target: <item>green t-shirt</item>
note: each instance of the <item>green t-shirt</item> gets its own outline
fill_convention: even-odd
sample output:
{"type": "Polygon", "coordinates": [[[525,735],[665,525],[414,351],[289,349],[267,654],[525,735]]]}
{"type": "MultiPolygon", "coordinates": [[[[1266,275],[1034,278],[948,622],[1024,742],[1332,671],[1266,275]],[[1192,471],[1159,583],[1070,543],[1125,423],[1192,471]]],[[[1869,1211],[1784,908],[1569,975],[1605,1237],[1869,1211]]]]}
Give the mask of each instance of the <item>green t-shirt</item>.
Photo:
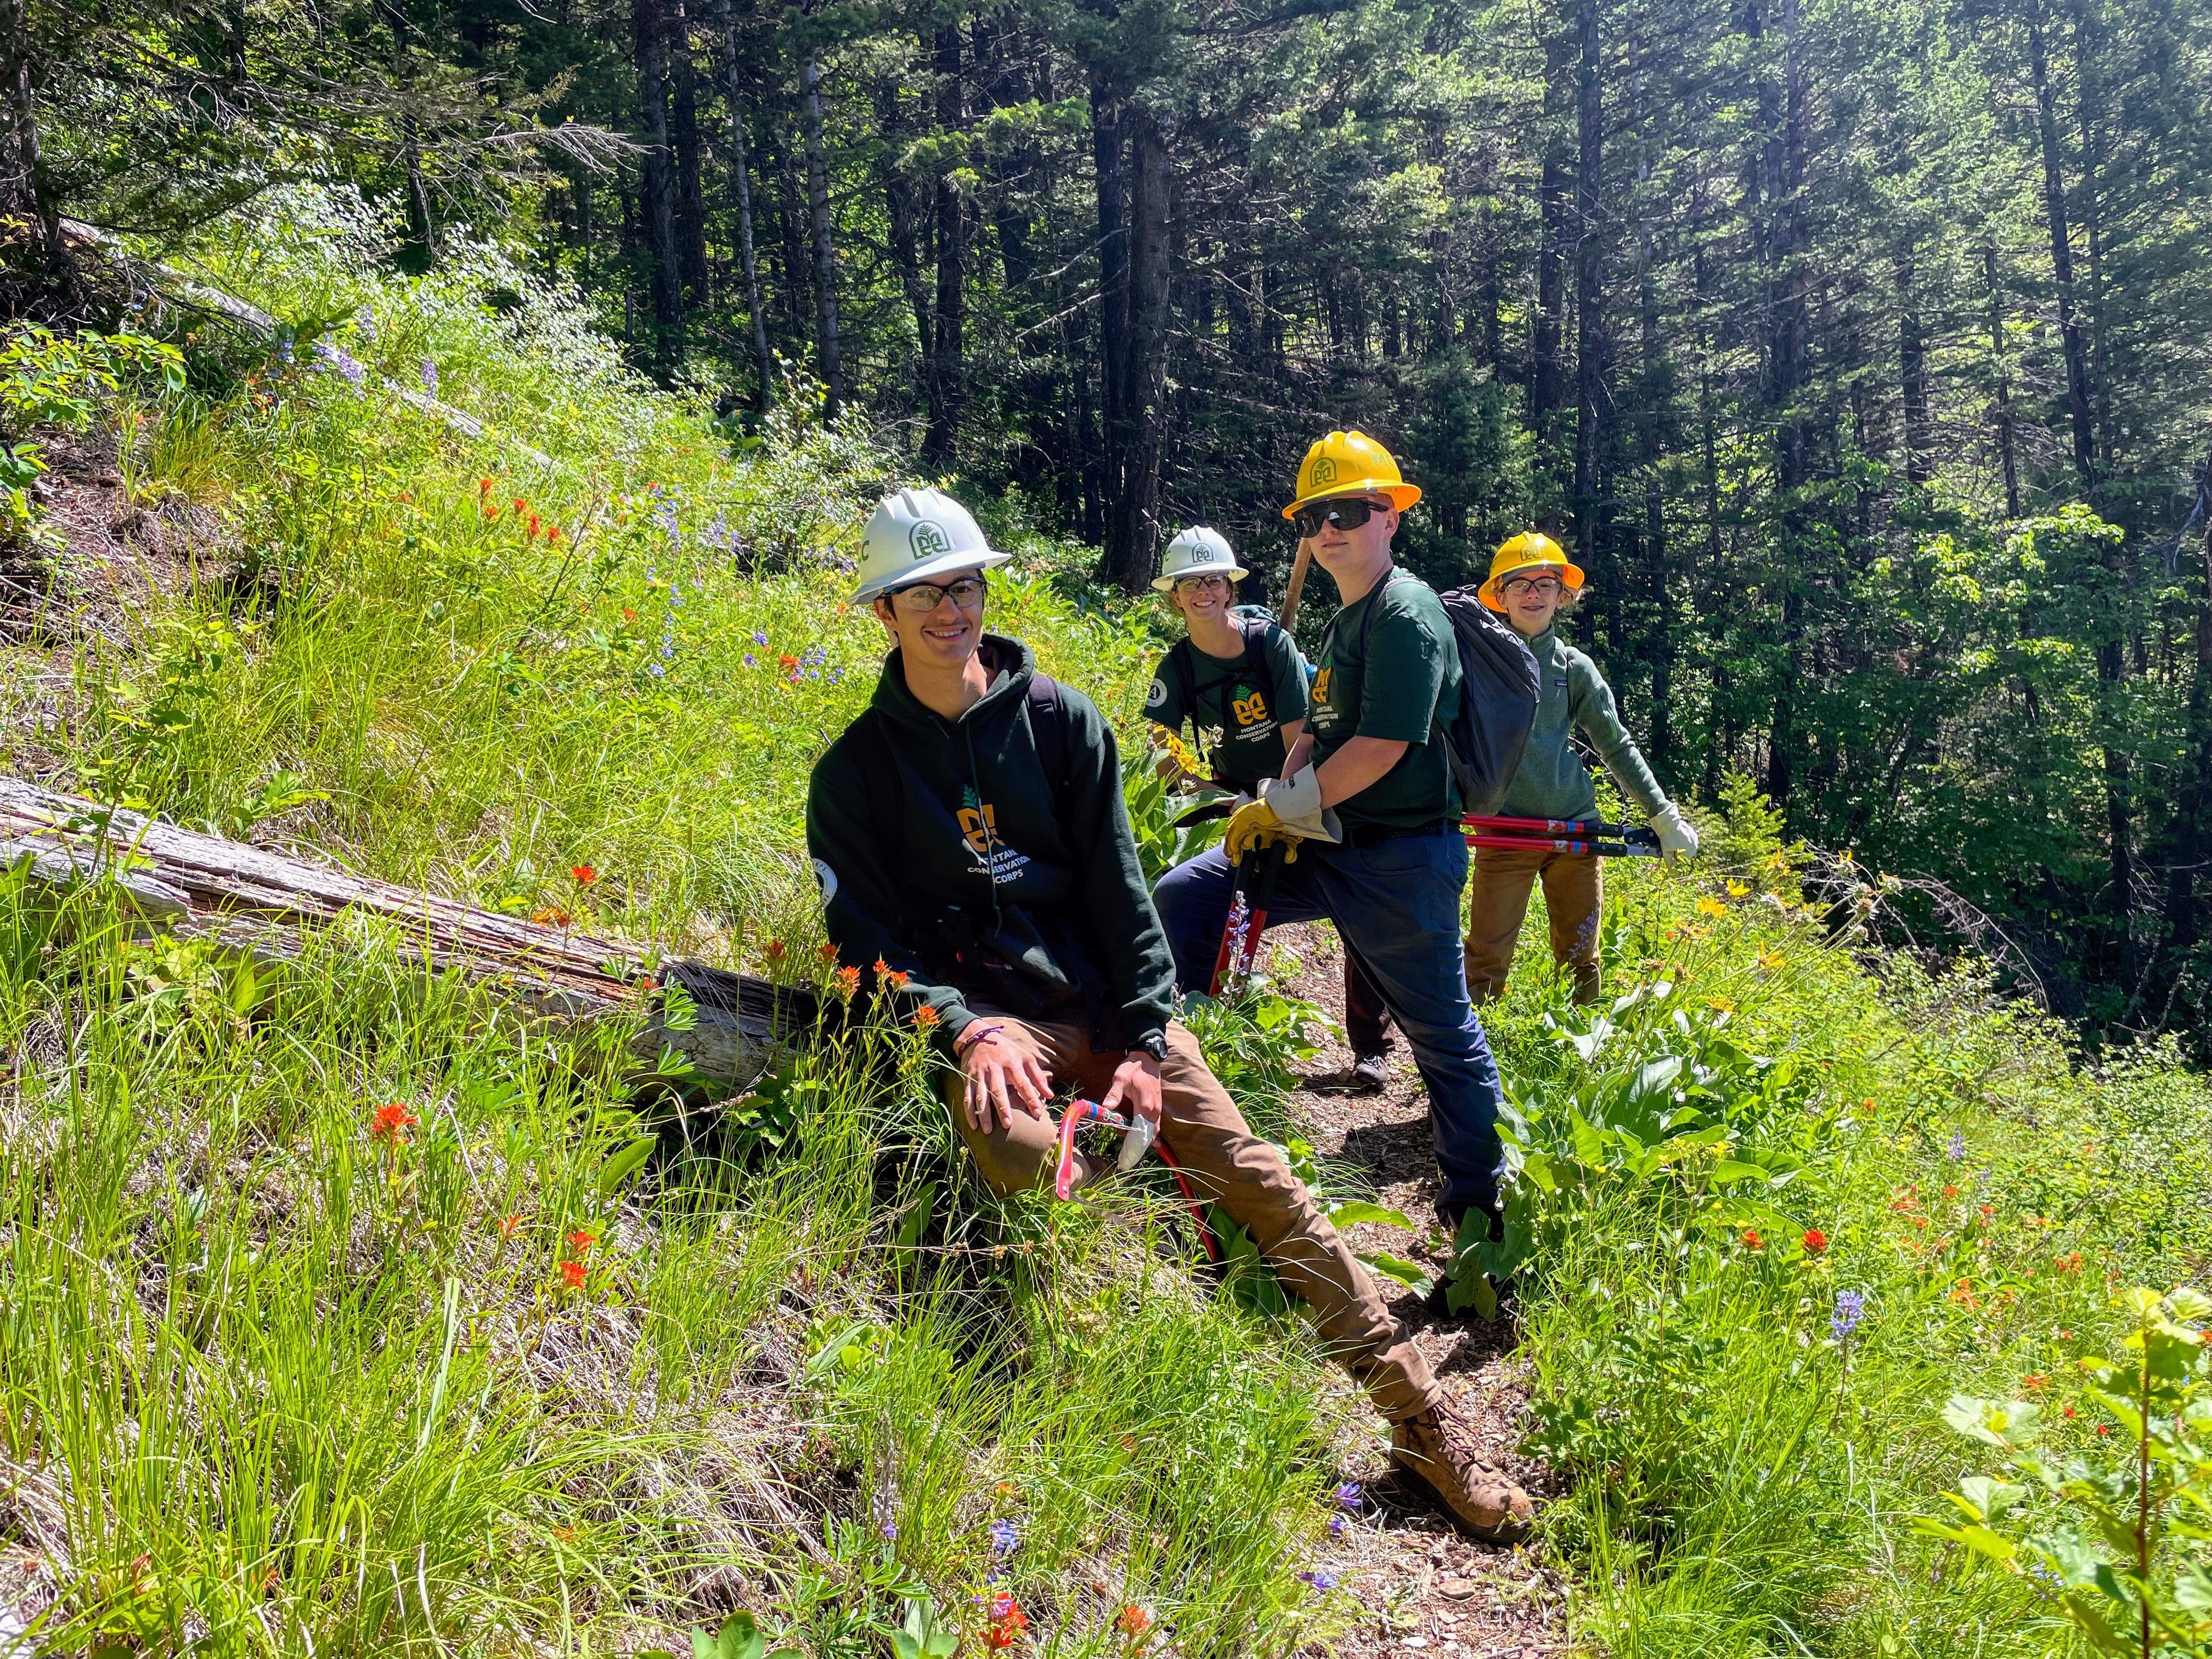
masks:
{"type": "Polygon", "coordinates": [[[1304,720],[1309,709],[1304,661],[1287,633],[1272,622],[1249,619],[1239,625],[1261,630],[1257,652],[1227,659],[1214,658],[1186,638],[1160,660],[1147,695],[1146,716],[1172,731],[1191,720],[1198,727],[1218,777],[1249,790],[1257,781],[1278,777],[1288,750],[1280,730],[1283,722],[1304,720]],[[1247,656],[1255,655],[1261,672],[1255,678],[1247,656]]]}
{"type": "Polygon", "coordinates": [[[1457,817],[1458,793],[1443,750],[1432,733],[1440,712],[1455,708],[1462,678],[1455,635],[1438,598],[1424,581],[1395,568],[1358,601],[1340,610],[1327,627],[1319,652],[1320,672],[1313,686],[1310,726],[1316,736],[1315,764],[1319,765],[1354,735],[1407,741],[1409,747],[1389,772],[1361,793],[1335,805],[1346,828],[1365,824],[1411,829],[1457,817]],[[1379,665],[1377,673],[1367,673],[1370,660],[1379,665]]]}

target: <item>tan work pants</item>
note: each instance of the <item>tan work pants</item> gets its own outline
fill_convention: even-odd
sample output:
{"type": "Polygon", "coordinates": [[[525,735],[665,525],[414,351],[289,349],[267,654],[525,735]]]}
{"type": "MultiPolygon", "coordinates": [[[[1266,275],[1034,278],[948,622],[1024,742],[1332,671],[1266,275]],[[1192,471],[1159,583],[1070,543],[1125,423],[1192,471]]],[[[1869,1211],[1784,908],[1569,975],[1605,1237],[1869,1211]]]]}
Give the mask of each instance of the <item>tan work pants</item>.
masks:
{"type": "Polygon", "coordinates": [[[1602,907],[1601,859],[1534,848],[1525,851],[1484,848],[1476,849],[1469,878],[1468,925],[1464,944],[1465,969],[1471,1001],[1479,1005],[1503,994],[1534,883],[1541,876],[1553,962],[1572,971],[1575,1001],[1586,1004],[1596,1000],[1601,986],[1597,939],[1602,907]]]}
{"type": "MultiPolygon", "coordinates": [[[[1273,1146],[1252,1133],[1230,1096],[1207,1067],[1194,1037],[1178,1023],[1168,1028],[1168,1054],[1162,1070],[1163,1119],[1159,1138],[1176,1159],[1200,1201],[1217,1205],[1250,1235],[1286,1290],[1309,1304],[1328,1350],[1367,1390],[1382,1415],[1394,1421],[1417,1414],[1435,1400],[1438,1385],[1413,1341],[1400,1332],[1370,1279],[1273,1146]]],[[[953,1070],[945,1075],[942,1094],[985,1182],[1002,1194],[1048,1182],[1058,1163],[1057,1122],[1016,1110],[1012,1126],[982,1131],[971,1127],[963,1104],[963,1076],[953,1070]]],[[[1030,1024],[970,1004],[977,1016],[1001,1028],[1001,1039],[1027,1047],[1048,1071],[1057,1089],[1091,1099],[1102,1098],[1125,1054],[1093,1052],[1085,1029],[1070,1024],[1030,1024]]],[[[1078,1153],[1079,1180],[1093,1167],[1078,1153]]]]}

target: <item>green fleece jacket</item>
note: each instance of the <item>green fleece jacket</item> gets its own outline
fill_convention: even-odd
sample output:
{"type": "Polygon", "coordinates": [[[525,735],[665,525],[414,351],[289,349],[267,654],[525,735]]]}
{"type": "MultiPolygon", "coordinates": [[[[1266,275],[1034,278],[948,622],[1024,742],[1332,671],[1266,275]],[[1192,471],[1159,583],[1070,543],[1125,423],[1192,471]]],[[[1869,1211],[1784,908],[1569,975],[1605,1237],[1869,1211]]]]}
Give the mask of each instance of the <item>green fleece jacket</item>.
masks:
{"type": "Polygon", "coordinates": [[[978,650],[992,681],[984,696],[957,722],[928,709],[908,690],[899,651],[889,656],[870,706],[825,752],[812,770],[805,821],[808,845],[824,899],[827,931],[841,961],[872,978],[878,964],[908,976],[905,991],[936,1009],[945,1037],[954,1038],[973,1020],[969,999],[1018,1017],[1087,1024],[1100,1044],[1127,1048],[1165,1030],[1172,1003],[1173,962],[1146,884],[1122,797],[1115,738],[1095,705],[1077,690],[1059,685],[1061,778],[1048,778],[1026,693],[1036,672],[1032,653],[1013,640],[987,633],[978,650]]]}
{"type": "Polygon", "coordinates": [[[1553,628],[1528,641],[1540,672],[1540,700],[1533,729],[1517,772],[1498,809],[1505,816],[1574,820],[1594,815],[1596,793],[1588,769],[1569,740],[1575,728],[1584,734],[1623,792],[1648,817],[1663,810],[1668,799],[1620,720],[1612,691],[1589,655],[1568,645],[1553,628]]]}

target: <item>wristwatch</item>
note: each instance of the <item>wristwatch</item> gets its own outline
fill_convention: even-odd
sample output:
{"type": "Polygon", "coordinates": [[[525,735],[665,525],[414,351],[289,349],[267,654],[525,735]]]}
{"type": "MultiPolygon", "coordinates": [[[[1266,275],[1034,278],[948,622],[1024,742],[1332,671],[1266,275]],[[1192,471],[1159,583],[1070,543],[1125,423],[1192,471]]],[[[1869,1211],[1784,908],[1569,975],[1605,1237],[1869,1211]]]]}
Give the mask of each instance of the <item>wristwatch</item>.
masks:
{"type": "Polygon", "coordinates": [[[1167,1042],[1164,1033],[1155,1030],[1146,1034],[1131,1047],[1131,1052],[1141,1051],[1149,1054],[1157,1063],[1164,1064],[1167,1055],[1167,1042]]]}

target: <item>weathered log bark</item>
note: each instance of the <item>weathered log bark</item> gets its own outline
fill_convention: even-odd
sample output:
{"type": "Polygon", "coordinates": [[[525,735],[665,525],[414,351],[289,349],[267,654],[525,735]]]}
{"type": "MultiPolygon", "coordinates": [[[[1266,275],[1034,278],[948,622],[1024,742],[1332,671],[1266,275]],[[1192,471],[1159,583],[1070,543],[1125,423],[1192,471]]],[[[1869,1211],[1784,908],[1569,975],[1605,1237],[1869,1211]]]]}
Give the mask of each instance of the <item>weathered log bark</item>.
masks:
{"type": "Polygon", "coordinates": [[[355,917],[389,926],[434,972],[459,971],[536,1014],[574,1021],[611,1018],[645,1004],[647,1018],[635,1046],[647,1060],[674,1047],[708,1083],[732,1086],[755,1078],[777,1050],[814,1030],[818,1009],[811,993],[697,963],[661,962],[656,983],[637,947],[622,941],[534,923],[245,844],[106,809],[11,778],[0,778],[0,864],[29,860],[33,879],[58,889],[76,886],[104,872],[142,915],[180,932],[276,961],[296,958],[313,935],[355,917]],[[696,1010],[687,1029],[671,1029],[665,1022],[663,983],[681,985],[696,1010]]]}

